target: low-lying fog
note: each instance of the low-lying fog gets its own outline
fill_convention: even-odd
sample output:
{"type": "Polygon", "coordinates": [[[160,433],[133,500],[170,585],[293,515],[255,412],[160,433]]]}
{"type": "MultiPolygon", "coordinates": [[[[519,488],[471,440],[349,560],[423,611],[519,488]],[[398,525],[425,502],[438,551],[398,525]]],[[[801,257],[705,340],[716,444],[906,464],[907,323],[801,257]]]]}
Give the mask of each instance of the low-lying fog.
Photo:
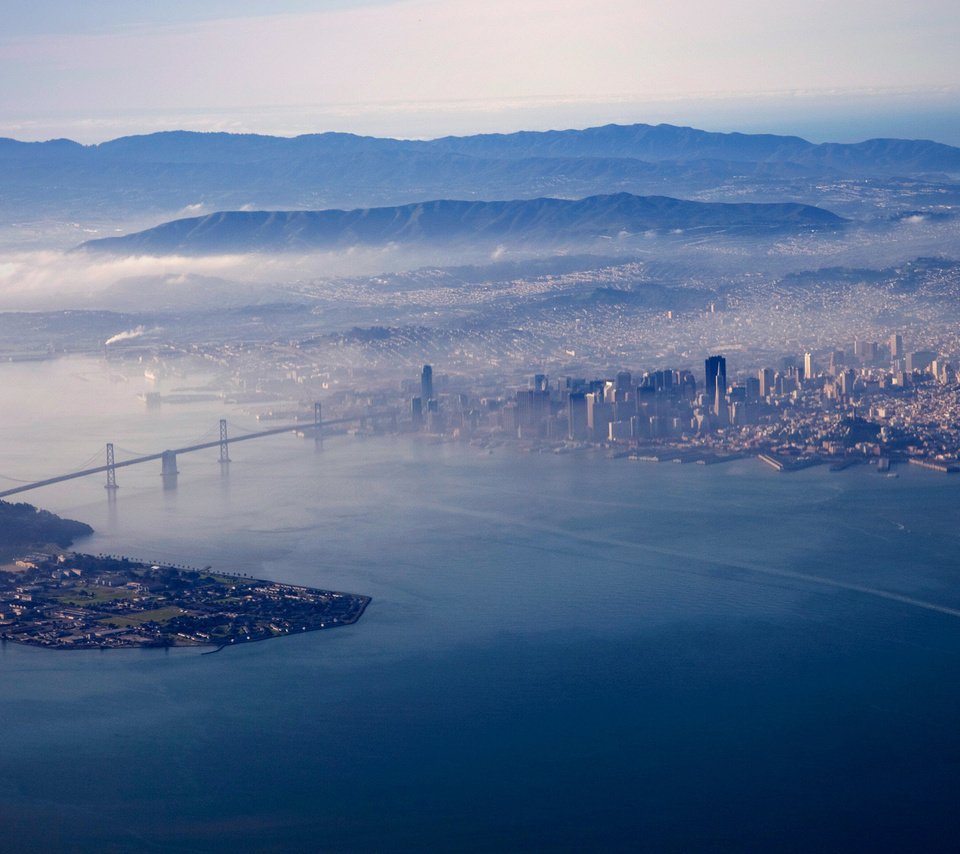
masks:
{"type": "Polygon", "coordinates": [[[141,311],[202,309],[285,301],[305,283],[321,286],[324,281],[354,277],[371,277],[429,267],[490,266],[514,261],[513,275],[522,275],[524,261],[589,253],[597,258],[597,267],[634,260],[667,261],[688,268],[691,275],[740,275],[748,273],[777,277],[792,272],[840,266],[879,269],[924,256],[953,257],[960,255],[960,221],[914,216],[897,222],[870,226],[852,226],[839,233],[782,234],[775,237],[747,239],[720,235],[702,237],[690,234],[632,236],[557,249],[539,250],[535,247],[474,247],[430,248],[392,245],[381,248],[359,246],[340,252],[224,255],[197,257],[127,257],[54,249],[35,249],[24,246],[0,249],[0,310],[56,310],[101,309],[130,312],[141,311]]]}

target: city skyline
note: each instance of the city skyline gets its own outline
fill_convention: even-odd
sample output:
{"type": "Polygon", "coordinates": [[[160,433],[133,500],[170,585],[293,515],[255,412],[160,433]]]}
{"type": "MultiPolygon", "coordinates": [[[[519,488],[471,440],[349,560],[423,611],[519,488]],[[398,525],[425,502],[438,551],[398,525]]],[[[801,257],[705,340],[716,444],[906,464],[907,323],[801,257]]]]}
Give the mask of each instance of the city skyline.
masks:
{"type": "Polygon", "coordinates": [[[960,629],[957,505],[960,442],[960,6],[953,0],[770,3],[766,0],[487,0],[5,0],[0,33],[0,712],[0,827],[5,851],[383,852],[946,851],[956,848],[960,629]]]}

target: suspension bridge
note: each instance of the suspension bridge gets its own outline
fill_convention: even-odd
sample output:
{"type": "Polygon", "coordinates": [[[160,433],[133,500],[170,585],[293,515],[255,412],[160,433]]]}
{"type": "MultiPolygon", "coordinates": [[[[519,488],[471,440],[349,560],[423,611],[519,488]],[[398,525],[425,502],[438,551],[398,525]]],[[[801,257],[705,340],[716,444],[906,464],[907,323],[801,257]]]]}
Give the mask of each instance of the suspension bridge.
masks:
{"type": "Polygon", "coordinates": [[[28,483],[0,491],[1,498],[70,480],[98,474],[106,474],[105,488],[111,491],[118,489],[116,469],[161,460],[161,474],[170,478],[177,474],[177,455],[215,448],[219,448],[219,463],[224,464],[230,463],[229,444],[295,431],[312,434],[317,441],[322,441],[322,428],[357,423],[364,427],[368,421],[387,417],[395,425],[396,411],[372,412],[325,421],[322,420],[321,403],[315,403],[313,422],[299,422],[234,436],[228,436],[226,419],[220,419],[218,439],[136,456],[119,461],[115,459],[114,443],[107,443],[105,464],[83,469],[28,483]]]}

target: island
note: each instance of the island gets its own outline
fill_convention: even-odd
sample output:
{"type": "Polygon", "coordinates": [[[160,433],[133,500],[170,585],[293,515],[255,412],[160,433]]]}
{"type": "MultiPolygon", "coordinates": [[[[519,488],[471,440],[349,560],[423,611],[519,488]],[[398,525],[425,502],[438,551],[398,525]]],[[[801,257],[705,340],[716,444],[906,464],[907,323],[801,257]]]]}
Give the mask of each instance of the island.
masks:
{"type": "Polygon", "coordinates": [[[123,557],[64,552],[32,552],[0,567],[0,640],[56,649],[98,649],[144,647],[205,646],[223,647],[356,623],[370,601],[370,597],[287,584],[202,569],[139,562],[123,557]]]}

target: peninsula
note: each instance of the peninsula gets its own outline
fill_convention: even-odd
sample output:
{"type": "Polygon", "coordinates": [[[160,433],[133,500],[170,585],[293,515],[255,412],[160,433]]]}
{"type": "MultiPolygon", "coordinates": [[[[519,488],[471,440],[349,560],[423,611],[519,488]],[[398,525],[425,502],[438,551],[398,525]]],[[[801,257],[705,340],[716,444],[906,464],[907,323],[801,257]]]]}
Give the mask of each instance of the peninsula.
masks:
{"type": "Polygon", "coordinates": [[[70,546],[75,539],[92,534],[94,529],[82,522],[62,518],[46,510],[40,509],[28,503],[11,503],[0,500],[0,562],[25,549],[36,548],[45,544],[54,544],[62,548],[70,546]]]}
{"type": "Polygon", "coordinates": [[[0,639],[55,649],[91,649],[214,645],[219,647],[356,623],[370,601],[370,597],[278,583],[271,581],[174,566],[142,563],[121,557],[72,553],[25,555],[0,570],[0,639]]]}

